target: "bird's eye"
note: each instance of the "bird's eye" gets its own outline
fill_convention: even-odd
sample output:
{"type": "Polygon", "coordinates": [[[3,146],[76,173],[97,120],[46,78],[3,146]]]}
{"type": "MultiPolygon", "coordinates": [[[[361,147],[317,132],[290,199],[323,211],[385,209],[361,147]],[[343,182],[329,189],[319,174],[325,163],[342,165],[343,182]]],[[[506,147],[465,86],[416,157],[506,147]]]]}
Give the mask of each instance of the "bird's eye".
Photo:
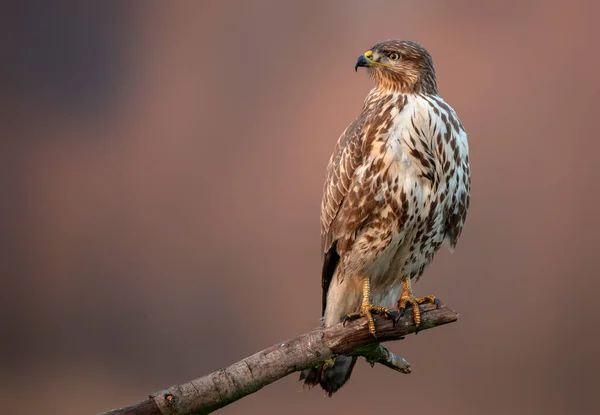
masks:
{"type": "Polygon", "coordinates": [[[394,53],[389,54],[389,59],[395,61],[399,59],[399,54],[394,52],[394,53]]]}

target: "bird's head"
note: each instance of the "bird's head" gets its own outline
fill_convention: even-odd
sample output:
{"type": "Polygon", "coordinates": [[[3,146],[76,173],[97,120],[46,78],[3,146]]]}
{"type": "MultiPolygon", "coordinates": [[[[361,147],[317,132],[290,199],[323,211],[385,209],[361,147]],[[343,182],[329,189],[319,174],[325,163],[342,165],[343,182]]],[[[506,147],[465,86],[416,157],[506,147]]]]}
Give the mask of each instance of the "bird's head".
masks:
{"type": "Polygon", "coordinates": [[[390,40],[377,44],[370,50],[360,55],[356,62],[355,71],[360,67],[366,67],[368,72],[375,80],[379,89],[405,93],[437,94],[437,86],[435,72],[432,58],[425,48],[413,41],[401,40],[390,40]]]}

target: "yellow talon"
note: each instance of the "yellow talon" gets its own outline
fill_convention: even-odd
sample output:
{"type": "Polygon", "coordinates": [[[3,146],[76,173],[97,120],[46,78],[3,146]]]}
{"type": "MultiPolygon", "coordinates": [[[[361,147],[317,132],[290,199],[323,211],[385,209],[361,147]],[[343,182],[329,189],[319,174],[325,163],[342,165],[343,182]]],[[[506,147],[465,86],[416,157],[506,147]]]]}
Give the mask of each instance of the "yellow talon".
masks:
{"type": "Polygon", "coordinates": [[[359,311],[346,315],[343,320],[343,324],[349,321],[362,317],[366,317],[368,322],[369,331],[374,340],[376,338],[376,329],[373,314],[377,314],[385,316],[391,319],[395,319],[392,311],[384,307],[372,305],[370,301],[370,282],[369,278],[363,278],[363,297],[362,304],[359,311]]]}
{"type": "Polygon", "coordinates": [[[398,302],[398,308],[399,314],[398,318],[404,315],[406,309],[409,304],[413,311],[413,318],[416,328],[420,327],[421,319],[419,304],[431,303],[439,306],[439,301],[436,297],[431,295],[420,298],[415,297],[412,292],[410,278],[407,277],[403,279],[402,292],[398,302]]]}

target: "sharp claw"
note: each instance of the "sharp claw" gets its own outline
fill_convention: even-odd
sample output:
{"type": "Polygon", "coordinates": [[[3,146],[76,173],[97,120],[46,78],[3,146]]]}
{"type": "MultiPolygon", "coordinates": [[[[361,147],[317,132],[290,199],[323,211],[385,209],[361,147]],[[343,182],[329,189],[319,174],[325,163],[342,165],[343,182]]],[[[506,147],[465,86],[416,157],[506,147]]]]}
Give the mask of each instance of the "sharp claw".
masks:
{"type": "Polygon", "coordinates": [[[375,343],[377,341],[377,337],[375,333],[370,333],[370,336],[375,343]]]}
{"type": "Polygon", "coordinates": [[[389,310],[388,309],[387,316],[387,317],[391,319],[393,323],[394,328],[398,319],[398,316],[395,311],[389,310]]]}
{"type": "Polygon", "coordinates": [[[436,307],[436,309],[440,307],[441,305],[441,304],[438,298],[437,297],[434,299],[434,303],[436,307]]]}
{"type": "Polygon", "coordinates": [[[403,317],[406,310],[406,309],[407,308],[403,307],[401,308],[400,308],[399,312],[399,316],[402,317],[403,317]]]}
{"type": "Polygon", "coordinates": [[[346,323],[349,319],[348,316],[344,316],[343,320],[342,322],[344,328],[346,323]]]}
{"type": "Polygon", "coordinates": [[[398,323],[400,319],[400,310],[396,311],[398,312],[394,311],[394,312],[392,320],[393,322],[393,326],[395,327],[398,323]]]}

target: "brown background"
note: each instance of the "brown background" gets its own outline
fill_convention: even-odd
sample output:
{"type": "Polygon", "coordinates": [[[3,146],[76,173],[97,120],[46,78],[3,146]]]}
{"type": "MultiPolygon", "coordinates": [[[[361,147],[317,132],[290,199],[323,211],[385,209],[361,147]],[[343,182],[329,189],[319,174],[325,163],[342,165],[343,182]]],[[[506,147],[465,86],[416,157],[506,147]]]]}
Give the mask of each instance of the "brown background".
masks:
{"type": "Polygon", "coordinates": [[[443,249],[416,288],[416,294],[435,294],[462,315],[458,323],[410,337],[390,347],[411,362],[414,374],[405,376],[360,362],[349,384],[330,400],[317,390],[302,392],[295,374],[223,410],[222,414],[431,413],[460,414],[597,414],[600,337],[598,330],[598,183],[599,23],[600,6],[592,1],[377,1],[354,1],[221,1],[56,3],[14,2],[2,17],[2,112],[0,229],[2,241],[0,393],[4,413],[92,414],[145,399],[147,394],[220,368],[253,352],[317,326],[320,309],[319,207],[325,167],[337,136],[358,113],[371,82],[363,71],[352,70],[356,57],[377,42],[390,38],[414,39],[425,45],[434,56],[442,96],[455,107],[470,135],[473,184],[471,209],[463,236],[454,255],[443,249]]]}

